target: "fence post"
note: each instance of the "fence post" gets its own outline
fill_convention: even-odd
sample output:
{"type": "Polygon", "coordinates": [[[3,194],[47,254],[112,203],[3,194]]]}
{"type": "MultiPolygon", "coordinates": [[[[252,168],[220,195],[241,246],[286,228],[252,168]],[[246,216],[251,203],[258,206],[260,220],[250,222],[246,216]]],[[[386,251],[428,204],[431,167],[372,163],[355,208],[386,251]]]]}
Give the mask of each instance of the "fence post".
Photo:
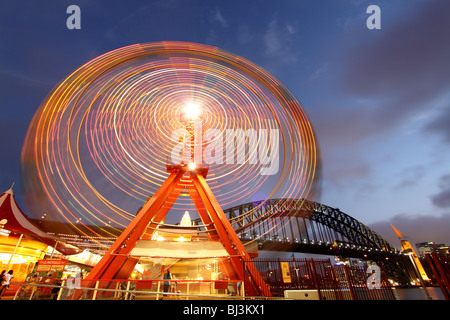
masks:
{"type": "MultiPolygon", "coordinates": [[[[312,275],[314,279],[314,280],[316,283],[316,285],[318,293],[319,299],[322,300],[321,289],[320,291],[320,286],[317,275],[315,264],[313,259],[312,258],[310,262],[311,266],[312,275]]],[[[308,259],[304,259],[307,261],[308,261],[308,259]]]]}
{"type": "Polygon", "coordinates": [[[331,287],[332,285],[335,300],[344,300],[344,296],[342,293],[341,288],[339,288],[337,284],[338,284],[339,279],[337,274],[336,273],[335,267],[331,265],[331,260],[330,262],[330,275],[331,287]]]}
{"type": "Polygon", "coordinates": [[[120,290],[120,283],[118,280],[115,285],[115,290],[117,291],[114,291],[114,299],[116,299],[120,297],[120,292],[116,290],[120,290]]]}
{"type": "Polygon", "coordinates": [[[356,296],[355,296],[353,288],[351,282],[350,276],[349,274],[347,265],[344,264],[344,270],[345,274],[348,284],[350,292],[352,299],[353,300],[357,300],[356,296]]]}
{"type": "Polygon", "coordinates": [[[129,295],[129,291],[131,280],[128,280],[127,284],[126,291],[125,295],[124,300],[128,300],[129,295]]]}
{"type": "MultiPolygon", "coordinates": [[[[157,287],[157,292],[158,292],[156,296],[156,300],[159,300],[160,284],[161,282],[158,278],[157,282],[158,280],[157,287]]],[[[188,290],[189,292],[189,287],[188,290]]]]}
{"type": "Polygon", "coordinates": [[[241,289],[243,290],[243,295],[245,298],[245,285],[244,285],[246,281],[246,260],[243,260],[242,266],[243,268],[243,273],[242,271],[243,276],[241,289]]]}
{"type": "Polygon", "coordinates": [[[60,300],[61,299],[62,291],[63,291],[66,284],[67,280],[63,280],[61,284],[61,286],[58,292],[57,300],[60,300]]]}
{"type": "Polygon", "coordinates": [[[99,284],[99,283],[98,279],[95,284],[95,287],[92,300],[96,300],[97,292],[99,284]]]}
{"type": "Polygon", "coordinates": [[[20,285],[18,291],[17,289],[14,297],[13,300],[16,300],[17,297],[19,292],[22,290],[23,286],[24,285],[20,285]]]}

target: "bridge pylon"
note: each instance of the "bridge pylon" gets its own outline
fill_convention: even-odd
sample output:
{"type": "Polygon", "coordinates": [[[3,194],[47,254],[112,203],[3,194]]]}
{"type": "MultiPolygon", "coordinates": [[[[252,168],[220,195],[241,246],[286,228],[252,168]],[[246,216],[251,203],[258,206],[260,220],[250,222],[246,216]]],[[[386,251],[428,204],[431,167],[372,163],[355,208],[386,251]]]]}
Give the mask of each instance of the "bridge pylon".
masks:
{"type": "Polygon", "coordinates": [[[430,281],[430,278],[429,278],[418,257],[416,252],[410,243],[399,230],[397,230],[391,223],[391,226],[398,237],[401,243],[401,245],[403,253],[409,254],[412,261],[411,261],[416,270],[419,274],[422,279],[426,281],[430,281]]]}

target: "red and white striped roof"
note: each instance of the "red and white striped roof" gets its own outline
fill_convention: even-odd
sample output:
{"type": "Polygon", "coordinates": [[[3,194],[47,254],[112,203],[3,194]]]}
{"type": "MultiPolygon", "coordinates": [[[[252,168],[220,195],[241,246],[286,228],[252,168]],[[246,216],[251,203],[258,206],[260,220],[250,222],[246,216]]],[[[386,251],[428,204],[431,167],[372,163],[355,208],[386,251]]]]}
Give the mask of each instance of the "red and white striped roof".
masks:
{"type": "Polygon", "coordinates": [[[11,188],[3,193],[0,197],[0,224],[2,224],[4,229],[12,232],[31,235],[38,238],[41,241],[53,247],[60,252],[65,255],[70,255],[78,253],[82,251],[81,249],[71,246],[59,242],[57,237],[50,235],[41,229],[31,221],[25,215],[18,205],[15,199],[14,193],[11,186],[11,188]]]}

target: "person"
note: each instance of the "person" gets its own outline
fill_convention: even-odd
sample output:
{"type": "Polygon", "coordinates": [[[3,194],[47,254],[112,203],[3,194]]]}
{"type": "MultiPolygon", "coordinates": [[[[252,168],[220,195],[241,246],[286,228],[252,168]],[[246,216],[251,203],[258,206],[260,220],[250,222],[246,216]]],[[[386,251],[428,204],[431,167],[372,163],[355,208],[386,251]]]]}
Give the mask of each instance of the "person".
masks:
{"type": "Polygon", "coordinates": [[[13,278],[14,278],[13,274],[13,270],[9,270],[8,273],[5,274],[3,278],[3,281],[1,285],[0,294],[0,298],[3,296],[7,288],[9,288],[10,283],[12,279],[13,278]]]}
{"type": "Polygon", "coordinates": [[[5,280],[5,276],[6,270],[4,270],[1,272],[0,279],[0,298],[1,300],[1,296],[3,292],[3,284],[5,280]]]}
{"type": "MultiPolygon", "coordinates": [[[[170,281],[164,281],[164,292],[168,292],[168,290],[170,286],[170,281]]],[[[164,275],[163,279],[172,279],[172,276],[169,269],[168,269],[166,273],[164,275]]]]}

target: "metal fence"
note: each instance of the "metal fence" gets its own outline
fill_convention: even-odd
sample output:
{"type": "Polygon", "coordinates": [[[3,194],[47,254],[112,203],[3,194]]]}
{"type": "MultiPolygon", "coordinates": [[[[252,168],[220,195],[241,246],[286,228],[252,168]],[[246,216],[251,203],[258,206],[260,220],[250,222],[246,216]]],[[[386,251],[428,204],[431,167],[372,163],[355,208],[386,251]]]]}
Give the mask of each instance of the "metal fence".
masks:
{"type": "Polygon", "coordinates": [[[394,300],[395,296],[385,273],[380,267],[372,268],[353,266],[333,266],[330,260],[300,259],[283,260],[277,259],[254,259],[251,264],[244,262],[244,270],[247,274],[247,268],[256,268],[259,275],[270,290],[271,297],[262,296],[261,291],[249,277],[244,277],[244,282],[227,280],[191,280],[171,279],[170,281],[162,279],[144,280],[97,280],[69,279],[57,284],[33,283],[11,283],[13,299],[43,299],[66,300],[80,299],[99,300],[132,300],[136,299],[147,300],[172,299],[278,299],[289,298],[288,293],[310,293],[308,297],[313,299],[328,300],[394,300]]]}
{"type": "MultiPolygon", "coordinates": [[[[395,297],[386,275],[382,269],[378,267],[372,270],[365,267],[342,265],[344,266],[333,266],[329,260],[298,259],[286,260],[267,260],[254,259],[253,262],[266,284],[270,289],[272,295],[278,297],[285,297],[287,292],[309,292],[314,291],[314,295],[308,296],[323,300],[394,300],[395,297]]],[[[244,282],[246,296],[258,295],[260,291],[255,286],[247,276],[244,282]]]]}
{"type": "Polygon", "coordinates": [[[14,288],[14,300],[87,300],[160,300],[165,299],[169,300],[208,299],[244,299],[243,290],[238,291],[239,285],[239,281],[224,280],[181,280],[171,279],[170,281],[162,279],[146,280],[119,280],[115,279],[107,280],[97,280],[70,279],[62,281],[60,284],[51,284],[27,282],[25,283],[11,283],[14,288]]]}

